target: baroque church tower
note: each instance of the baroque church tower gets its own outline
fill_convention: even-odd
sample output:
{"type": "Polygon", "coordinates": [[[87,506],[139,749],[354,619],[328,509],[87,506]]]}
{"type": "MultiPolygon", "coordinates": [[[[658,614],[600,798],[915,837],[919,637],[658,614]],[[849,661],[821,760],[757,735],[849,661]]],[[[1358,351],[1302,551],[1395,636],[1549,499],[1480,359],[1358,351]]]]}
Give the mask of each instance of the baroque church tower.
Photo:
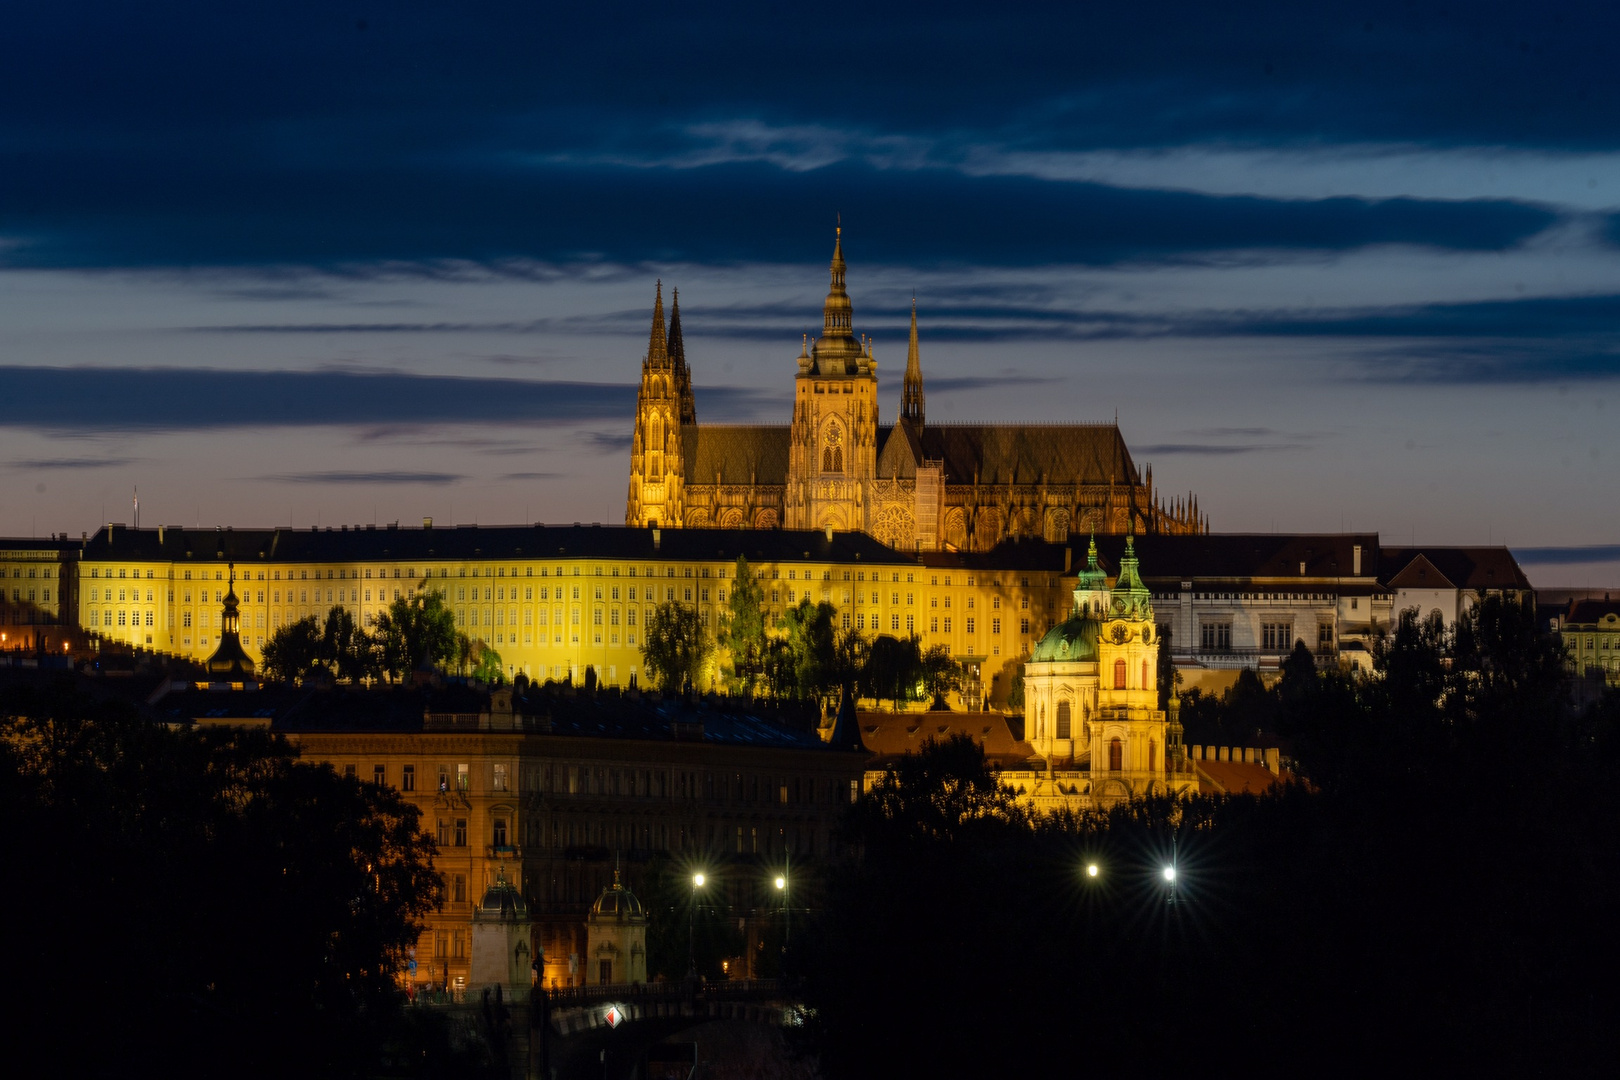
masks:
{"type": "Polygon", "coordinates": [[[625,524],[632,526],[681,526],[684,516],[684,465],[682,424],[696,425],[695,408],[681,333],[677,291],[673,299],[672,321],[666,332],[660,281],[657,287],[648,351],[643,361],[631,455],[631,470],[625,524]]]}
{"type": "Polygon", "coordinates": [[[801,351],[795,385],[795,404],[791,428],[788,479],[784,502],[784,525],[789,528],[869,531],[869,497],[875,477],[878,446],[877,374],[870,343],[856,338],[852,325],[852,306],[845,284],[846,266],[841,247],[841,226],[835,236],[835,247],[830,267],[831,287],[824,304],[823,335],[801,351]]]}

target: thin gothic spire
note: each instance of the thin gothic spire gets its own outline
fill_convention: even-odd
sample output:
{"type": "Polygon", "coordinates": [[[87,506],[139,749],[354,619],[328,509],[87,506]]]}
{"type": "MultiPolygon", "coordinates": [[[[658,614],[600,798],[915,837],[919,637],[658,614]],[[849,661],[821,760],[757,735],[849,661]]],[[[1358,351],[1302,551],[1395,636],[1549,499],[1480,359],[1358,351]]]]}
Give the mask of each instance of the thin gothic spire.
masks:
{"type": "Polygon", "coordinates": [[[917,324],[916,301],[914,296],[912,306],[907,365],[903,382],[901,418],[911,421],[921,428],[925,421],[924,395],[921,371],[917,324]]]}
{"type": "Polygon", "coordinates": [[[668,335],[668,352],[675,375],[675,384],[679,405],[679,422],[683,424],[696,424],[695,405],[692,392],[690,372],[686,360],[680,319],[678,289],[674,289],[668,335]]]}
{"type": "Polygon", "coordinates": [[[660,279],[657,284],[657,289],[647,359],[649,363],[655,366],[666,366],[669,359],[660,279]]]}

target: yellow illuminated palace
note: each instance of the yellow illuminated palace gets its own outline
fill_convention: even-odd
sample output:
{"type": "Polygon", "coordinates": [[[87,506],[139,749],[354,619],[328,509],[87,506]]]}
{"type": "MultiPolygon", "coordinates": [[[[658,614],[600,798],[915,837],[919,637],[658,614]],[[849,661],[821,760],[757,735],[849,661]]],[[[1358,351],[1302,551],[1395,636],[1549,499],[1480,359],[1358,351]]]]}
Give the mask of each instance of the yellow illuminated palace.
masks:
{"type": "Polygon", "coordinates": [[[787,425],[703,425],[697,421],[676,296],[667,328],[660,285],[656,295],[648,352],[642,364],[625,521],[632,526],[861,530],[899,551],[987,551],[1004,540],[1037,537],[1060,543],[1075,534],[1159,533],[1184,535],[1208,532],[1194,497],[1165,503],[1154,493],[1151,469],[1140,476],[1116,424],[1017,425],[927,424],[914,304],[899,421],[880,423],[877,366],[871,341],[855,334],[840,235],[835,241],[821,337],[805,344],[797,360],[792,421],[787,425]]]}

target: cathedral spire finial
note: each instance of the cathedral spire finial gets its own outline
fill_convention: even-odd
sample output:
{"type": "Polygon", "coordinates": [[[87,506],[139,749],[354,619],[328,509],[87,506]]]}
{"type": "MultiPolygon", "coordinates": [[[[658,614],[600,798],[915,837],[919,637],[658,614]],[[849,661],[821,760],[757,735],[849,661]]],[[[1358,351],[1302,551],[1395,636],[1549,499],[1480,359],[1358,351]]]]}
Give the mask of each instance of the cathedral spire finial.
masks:
{"type": "Polygon", "coordinates": [[[907,363],[902,390],[902,418],[908,420],[921,427],[925,421],[924,396],[920,362],[917,322],[916,302],[914,296],[912,304],[907,363]]]}
{"type": "Polygon", "coordinates": [[[666,329],[660,279],[657,284],[647,360],[655,366],[666,366],[669,360],[666,329]]]}
{"type": "Polygon", "coordinates": [[[669,325],[667,347],[671,366],[675,375],[675,385],[679,409],[679,422],[683,424],[696,424],[695,403],[692,392],[690,370],[687,365],[680,319],[678,288],[672,291],[672,304],[669,325]]]}

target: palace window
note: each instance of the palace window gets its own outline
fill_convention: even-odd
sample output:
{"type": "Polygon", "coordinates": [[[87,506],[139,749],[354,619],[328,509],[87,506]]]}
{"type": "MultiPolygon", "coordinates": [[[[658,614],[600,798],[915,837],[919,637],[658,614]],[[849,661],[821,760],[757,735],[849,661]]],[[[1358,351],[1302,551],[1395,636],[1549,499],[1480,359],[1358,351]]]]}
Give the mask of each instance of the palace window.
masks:
{"type": "Polygon", "coordinates": [[[1204,621],[1200,627],[1200,646],[1205,651],[1230,651],[1232,647],[1232,623],[1228,621],[1204,621]]]}
{"type": "Polygon", "coordinates": [[[1114,689],[1119,690],[1126,689],[1127,668],[1125,660],[1122,658],[1116,660],[1114,664],[1114,689]]]}
{"type": "Polygon", "coordinates": [[[1262,624],[1262,640],[1263,648],[1274,651],[1284,651],[1290,648],[1292,643],[1292,622],[1269,622],[1262,624]]]}
{"type": "Polygon", "coordinates": [[[1072,720],[1071,715],[1071,704],[1067,701],[1058,702],[1056,717],[1056,723],[1055,738],[1065,740],[1071,737],[1072,720]]]}

